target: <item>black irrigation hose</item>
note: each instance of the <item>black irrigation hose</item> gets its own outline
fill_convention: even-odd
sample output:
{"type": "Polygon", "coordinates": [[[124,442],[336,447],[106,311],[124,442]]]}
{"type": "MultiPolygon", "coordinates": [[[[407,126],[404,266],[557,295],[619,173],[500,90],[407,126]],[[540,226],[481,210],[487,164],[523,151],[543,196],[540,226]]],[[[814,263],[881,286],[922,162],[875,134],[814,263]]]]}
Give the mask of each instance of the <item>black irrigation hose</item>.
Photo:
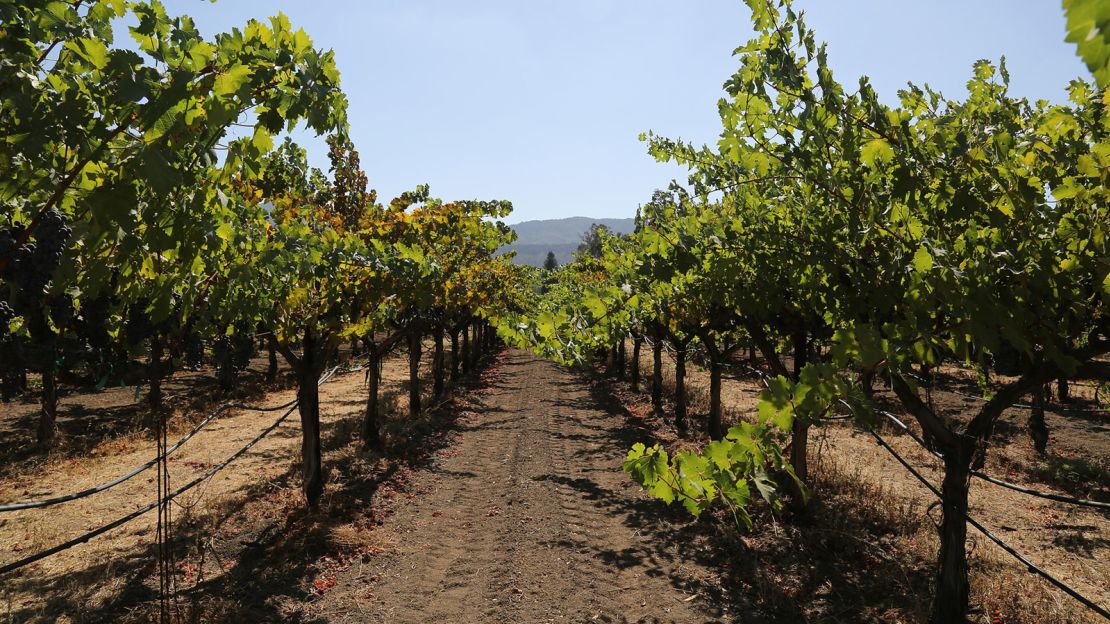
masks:
{"type": "Polygon", "coordinates": [[[17,511],[35,508],[40,508],[87,497],[97,493],[105,491],[125,482],[149,469],[161,460],[174,452],[219,415],[230,409],[242,409],[263,412],[276,411],[290,407],[295,401],[278,406],[267,408],[259,408],[237,403],[230,403],[222,405],[198,424],[163,454],[134,469],[128,473],[109,481],[80,491],[41,500],[20,502],[0,505],[0,513],[17,511]]]}
{"type": "Polygon", "coordinates": [[[974,469],[971,474],[983,480],[1020,493],[1065,503],[1086,506],[1103,509],[1110,509],[1110,503],[1064,496],[1035,490],[1001,480],[982,473],[974,469]]]}
{"type": "MultiPolygon", "coordinates": [[[[1025,565],[1029,572],[1040,576],[1105,619],[1110,621],[1110,612],[1084,596],[1043,569],[1035,565],[996,535],[965,512],[960,512],[965,520],[989,539],[1009,554],[1025,565]]],[[[941,492],[893,449],[883,438],[873,431],[871,433],[876,440],[905,468],[934,494],[938,499],[943,500],[941,492]]]]}
{"type": "MultiPolygon", "coordinates": [[[[1058,502],[1101,509],[1110,509],[1110,502],[1104,502],[1044,492],[999,479],[973,469],[970,474],[980,479],[1007,489],[1028,495],[1058,502]]],[[[902,421],[889,412],[882,410],[876,410],[882,415],[890,419],[924,449],[939,459],[943,459],[943,455],[929,448],[924,440],[902,421]]],[[[745,365],[734,365],[729,368],[739,369],[743,368],[755,373],[766,383],[767,375],[759,369],[745,365]]],[[[822,418],[817,424],[825,421],[848,420],[855,417],[850,415],[832,416],[822,418]]],[[[840,403],[851,410],[851,405],[841,399],[840,403]]]]}
{"type": "MultiPolygon", "coordinates": [[[[60,544],[0,567],[0,575],[16,570],[83,543],[131,521],[156,508],[161,501],[155,501],[107,524],[60,544]]],[[[295,401],[284,414],[244,446],[223,461],[166,496],[165,500],[171,500],[182,494],[215,475],[250,449],[284,422],[297,406],[295,401]]],[[[334,374],[335,368],[317,382],[323,384],[334,374]]]]}
{"type": "MultiPolygon", "coordinates": [[[[10,572],[85,542],[106,532],[122,525],[152,510],[158,505],[160,501],[155,501],[108,524],[50,548],[0,567],[0,575],[10,572]]],[[[216,466],[168,495],[165,500],[171,500],[181,494],[214,475],[244,453],[283,422],[293,411],[295,404],[273,424],[265,429],[245,446],[216,466]]]]}
{"type": "MultiPolygon", "coordinates": [[[[1039,491],[999,479],[983,473],[977,470],[972,470],[971,474],[980,479],[1011,490],[1028,495],[1064,503],[1103,509],[1110,509],[1110,503],[1072,497],[1039,491]]],[[[880,414],[890,419],[922,447],[937,458],[944,459],[941,454],[929,448],[927,444],[903,422],[892,414],[882,410],[877,410],[880,414]]],[[[821,420],[851,420],[850,416],[839,416],[827,417],[821,420]]],[[[751,367],[745,367],[761,376],[765,380],[766,376],[762,371],[751,367]]],[[[840,403],[851,409],[850,405],[841,398],[840,403]]]]}
{"type": "MultiPolygon", "coordinates": [[[[1100,408],[1070,408],[1064,407],[1052,409],[1046,406],[1045,411],[1059,413],[1089,414],[1110,413],[1110,409],[1100,408]]],[[[928,385],[927,387],[944,391],[968,398],[985,402],[989,400],[981,396],[954,389],[935,388],[931,382],[915,374],[909,374],[920,382],[928,385]]],[[[1029,410],[1033,409],[1033,405],[1019,402],[1010,405],[1009,407],[1029,410]]]]}
{"type": "MultiPolygon", "coordinates": [[[[1110,502],[1103,502],[1061,495],[1035,490],[996,478],[976,470],[971,470],[972,475],[983,480],[1008,489],[1032,496],[1060,502],[1102,509],[1110,509],[1110,502]]],[[[924,449],[939,459],[943,459],[943,455],[929,448],[925,441],[902,421],[889,412],[879,410],[878,412],[892,421],[924,449]]]]}

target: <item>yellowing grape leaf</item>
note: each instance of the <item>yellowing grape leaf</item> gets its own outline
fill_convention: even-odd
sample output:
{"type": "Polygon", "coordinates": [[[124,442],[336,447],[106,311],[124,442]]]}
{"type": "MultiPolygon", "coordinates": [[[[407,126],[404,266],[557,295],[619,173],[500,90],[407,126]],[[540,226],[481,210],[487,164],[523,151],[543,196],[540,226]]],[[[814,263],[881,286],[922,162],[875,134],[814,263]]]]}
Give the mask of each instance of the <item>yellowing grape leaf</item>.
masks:
{"type": "Polygon", "coordinates": [[[893,158],[894,154],[893,149],[885,139],[881,138],[875,138],[865,144],[861,150],[861,161],[866,165],[870,167],[874,167],[876,163],[881,163],[886,162],[893,158]]]}

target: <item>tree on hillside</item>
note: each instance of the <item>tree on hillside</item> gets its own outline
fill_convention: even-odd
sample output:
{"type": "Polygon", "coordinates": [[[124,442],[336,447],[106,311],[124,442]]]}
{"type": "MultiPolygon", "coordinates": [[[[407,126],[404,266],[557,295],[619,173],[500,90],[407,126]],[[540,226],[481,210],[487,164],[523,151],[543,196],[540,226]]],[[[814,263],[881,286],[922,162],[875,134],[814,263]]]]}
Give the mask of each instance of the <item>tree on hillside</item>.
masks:
{"type": "Polygon", "coordinates": [[[603,241],[606,237],[614,235],[610,228],[602,224],[595,224],[582,236],[582,242],[578,245],[577,253],[586,255],[593,258],[601,258],[603,251],[603,241]]]}
{"type": "Polygon", "coordinates": [[[552,271],[560,267],[553,251],[548,251],[547,255],[543,264],[544,270],[548,271],[552,271]]]}

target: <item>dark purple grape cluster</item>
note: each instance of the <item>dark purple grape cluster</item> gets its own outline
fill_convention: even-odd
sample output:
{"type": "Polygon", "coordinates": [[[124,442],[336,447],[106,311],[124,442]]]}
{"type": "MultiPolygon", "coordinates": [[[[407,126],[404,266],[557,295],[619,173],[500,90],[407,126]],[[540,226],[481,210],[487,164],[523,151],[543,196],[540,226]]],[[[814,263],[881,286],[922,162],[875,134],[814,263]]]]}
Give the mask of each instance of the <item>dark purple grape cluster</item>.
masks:
{"type": "Polygon", "coordinates": [[[26,386],[26,376],[21,357],[21,342],[19,338],[10,334],[9,327],[12,320],[17,316],[15,311],[8,301],[0,301],[0,400],[7,402],[24,390],[26,386]]]}
{"type": "Polygon", "coordinates": [[[10,262],[12,256],[19,246],[18,242],[18,238],[22,233],[22,226],[18,225],[10,228],[0,229],[0,261],[8,260],[10,262]]]}
{"type": "Polygon", "coordinates": [[[256,347],[254,338],[246,327],[236,326],[236,333],[230,336],[222,334],[213,339],[213,357],[217,370],[217,378],[222,388],[229,389],[233,387],[237,374],[246,369],[255,353],[256,347]]]}
{"type": "Polygon", "coordinates": [[[10,281],[18,288],[19,296],[16,302],[21,307],[34,307],[39,305],[46,289],[59,265],[64,251],[72,235],[64,215],[57,210],[50,210],[43,214],[31,237],[27,237],[26,226],[20,222],[0,230],[0,261],[6,268],[0,278],[10,281]]]}
{"type": "Polygon", "coordinates": [[[183,357],[186,366],[194,370],[198,369],[203,365],[205,348],[205,343],[200,334],[194,331],[188,331],[183,340],[183,357]]]}
{"type": "Polygon", "coordinates": [[[124,329],[124,334],[127,344],[131,346],[137,346],[153,335],[155,329],[151,321],[147,308],[149,302],[145,300],[140,300],[129,306],[124,329]]]}
{"type": "Polygon", "coordinates": [[[43,215],[33,234],[33,240],[26,241],[22,246],[18,246],[18,239],[23,235],[24,227],[20,224],[10,229],[7,236],[0,236],[0,258],[6,244],[11,255],[11,277],[18,287],[24,300],[29,303],[40,299],[58,267],[67,244],[73,234],[64,217],[58,210],[50,210],[43,215]]]}
{"type": "Polygon", "coordinates": [[[94,298],[82,301],[78,326],[78,333],[93,349],[102,349],[108,346],[111,340],[108,328],[111,315],[112,298],[104,293],[94,298]]]}
{"type": "Polygon", "coordinates": [[[16,316],[15,311],[7,301],[0,301],[0,342],[9,336],[9,325],[16,316]]]}
{"type": "Polygon", "coordinates": [[[212,349],[213,359],[216,367],[217,379],[221,388],[225,390],[230,390],[234,385],[236,372],[233,362],[233,352],[234,350],[231,337],[221,333],[212,341],[212,349]]]}
{"type": "Polygon", "coordinates": [[[4,342],[0,356],[0,398],[8,400],[26,389],[28,346],[23,338],[8,335],[8,326],[12,318],[19,315],[29,318],[32,334],[39,333],[38,340],[44,336],[46,307],[59,327],[73,322],[73,300],[68,297],[60,297],[50,301],[44,301],[47,289],[59,265],[72,233],[62,213],[54,209],[42,214],[32,231],[28,232],[27,225],[19,222],[0,227],[0,279],[7,288],[0,288],[6,299],[0,305],[0,341],[4,342]]]}
{"type": "Polygon", "coordinates": [[[0,274],[0,279],[11,281],[15,277],[17,263],[24,254],[22,250],[23,246],[19,243],[19,239],[25,229],[22,224],[15,224],[9,227],[0,228],[0,266],[5,267],[0,274]]]}
{"type": "Polygon", "coordinates": [[[59,328],[66,328],[72,325],[76,316],[76,312],[73,298],[68,295],[64,294],[49,298],[48,305],[50,310],[50,314],[55,326],[59,328]]]}
{"type": "Polygon", "coordinates": [[[249,332],[239,327],[239,331],[232,337],[233,354],[232,352],[232,363],[238,372],[244,370],[249,366],[251,358],[254,356],[256,349],[254,338],[249,332]]]}

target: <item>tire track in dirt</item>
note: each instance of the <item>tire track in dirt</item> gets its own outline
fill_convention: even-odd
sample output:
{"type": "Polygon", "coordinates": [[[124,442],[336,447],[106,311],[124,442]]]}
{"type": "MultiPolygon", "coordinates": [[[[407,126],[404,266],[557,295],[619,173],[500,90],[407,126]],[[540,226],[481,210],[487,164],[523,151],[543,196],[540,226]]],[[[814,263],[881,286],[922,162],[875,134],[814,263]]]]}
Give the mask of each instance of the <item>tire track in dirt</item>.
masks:
{"type": "Polygon", "coordinates": [[[668,522],[655,517],[659,506],[642,498],[620,467],[631,437],[622,416],[606,411],[591,394],[588,377],[518,351],[509,351],[498,360],[498,377],[485,392],[455,446],[419,479],[428,493],[397,509],[380,530],[394,533],[396,549],[358,570],[350,569],[314,609],[328,621],[415,622],[717,622],[717,618],[685,591],[687,567],[697,565],[660,548],[654,531],[671,532],[668,522]]]}

